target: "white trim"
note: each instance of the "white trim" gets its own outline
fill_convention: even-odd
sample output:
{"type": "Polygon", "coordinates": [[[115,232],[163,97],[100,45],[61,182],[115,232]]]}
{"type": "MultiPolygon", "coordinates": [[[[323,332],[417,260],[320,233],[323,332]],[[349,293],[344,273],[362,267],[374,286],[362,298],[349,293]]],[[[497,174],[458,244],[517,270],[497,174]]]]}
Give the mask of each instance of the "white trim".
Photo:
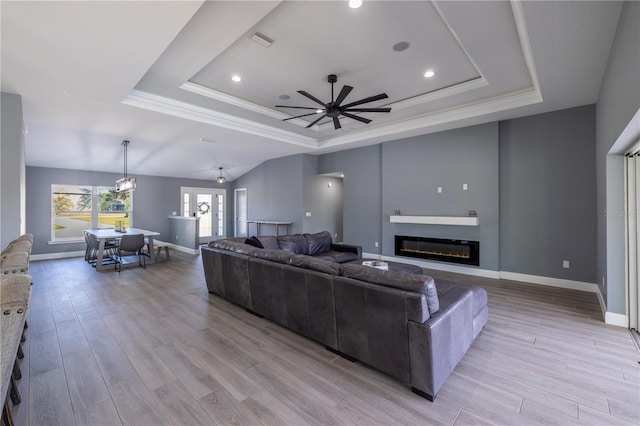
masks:
{"type": "Polygon", "coordinates": [[[606,324],[628,328],[629,320],[626,315],[610,312],[606,312],[605,317],[605,322],[606,324]]]}
{"type": "Polygon", "coordinates": [[[29,258],[31,262],[32,261],[51,260],[69,258],[77,257],[81,257],[85,255],[85,251],[83,249],[82,251],[62,252],[51,253],[39,254],[31,254],[29,258]]]}
{"type": "Polygon", "coordinates": [[[533,86],[540,96],[540,102],[542,102],[542,96],[535,66],[534,59],[525,19],[521,0],[511,0],[510,2],[514,18],[520,41],[522,51],[532,82],[533,86]]]}
{"type": "MultiPolygon", "coordinates": [[[[222,92],[217,91],[201,85],[189,81],[180,85],[179,88],[190,92],[228,104],[232,105],[254,112],[277,119],[283,119],[290,118],[292,115],[281,112],[227,94],[222,92]]],[[[308,125],[308,122],[300,119],[293,119],[288,122],[304,127],[308,125]]],[[[317,130],[317,126],[315,126],[311,129],[317,130]]]]}
{"type": "Polygon", "coordinates": [[[390,217],[390,223],[419,224],[451,225],[470,226],[479,226],[479,221],[478,217],[470,216],[414,216],[392,215],[390,217]]]}
{"type": "Polygon", "coordinates": [[[193,249],[175,244],[173,243],[167,243],[167,244],[171,249],[193,255],[199,255],[200,253],[200,249],[193,249]]]}
{"type": "Polygon", "coordinates": [[[124,104],[203,123],[230,129],[308,148],[315,148],[317,143],[315,139],[245,119],[173,99],[138,90],[132,90],[122,102],[124,104]]]}
{"type": "Polygon", "coordinates": [[[524,274],[504,271],[500,271],[500,278],[503,279],[520,282],[536,284],[562,288],[589,292],[594,293],[598,293],[599,291],[597,284],[556,278],[524,274]]]}
{"type": "Polygon", "coordinates": [[[640,138],[640,108],[632,118],[618,137],[616,141],[610,149],[609,154],[620,155],[625,154],[635,147],[633,144],[640,138]]]}

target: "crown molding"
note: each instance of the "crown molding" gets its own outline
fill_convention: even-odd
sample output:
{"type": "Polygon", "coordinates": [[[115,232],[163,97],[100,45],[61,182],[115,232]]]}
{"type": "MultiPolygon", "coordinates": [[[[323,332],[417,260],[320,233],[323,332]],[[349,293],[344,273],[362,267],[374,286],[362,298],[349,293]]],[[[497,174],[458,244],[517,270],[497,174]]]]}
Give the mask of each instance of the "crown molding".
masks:
{"type": "Polygon", "coordinates": [[[457,107],[423,115],[418,117],[386,124],[374,128],[366,129],[324,140],[319,143],[319,148],[331,148],[363,140],[389,136],[394,134],[416,130],[481,116],[510,109],[526,106],[537,103],[542,102],[542,97],[538,90],[531,88],[527,90],[472,103],[457,107]]]}
{"type": "Polygon", "coordinates": [[[317,141],[312,138],[303,136],[287,131],[279,129],[227,114],[222,113],[173,99],[134,89],[127,96],[122,102],[124,104],[195,121],[272,139],[308,148],[317,148],[317,141]]]}

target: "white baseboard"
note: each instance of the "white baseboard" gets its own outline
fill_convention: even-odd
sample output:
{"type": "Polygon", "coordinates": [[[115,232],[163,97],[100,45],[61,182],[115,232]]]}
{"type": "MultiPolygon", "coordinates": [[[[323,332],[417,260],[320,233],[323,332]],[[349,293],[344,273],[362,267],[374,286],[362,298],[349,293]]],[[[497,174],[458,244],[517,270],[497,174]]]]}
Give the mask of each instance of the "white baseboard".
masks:
{"type": "Polygon", "coordinates": [[[185,247],[175,244],[171,243],[167,243],[167,244],[171,249],[175,249],[177,251],[183,252],[189,254],[195,255],[199,255],[200,253],[200,249],[194,249],[185,247]]]}
{"type": "Polygon", "coordinates": [[[474,276],[497,279],[499,278],[499,272],[495,271],[482,269],[442,263],[425,261],[421,260],[402,257],[390,256],[380,256],[379,254],[371,253],[362,253],[363,258],[368,258],[377,259],[381,257],[384,260],[410,264],[425,268],[457,273],[474,276]]]}
{"type": "Polygon", "coordinates": [[[620,314],[611,312],[605,312],[605,323],[608,324],[622,327],[627,328],[629,327],[629,320],[627,315],[620,314]]]}
{"type": "Polygon", "coordinates": [[[597,284],[563,279],[548,277],[531,275],[504,271],[500,271],[500,278],[503,279],[521,282],[543,285],[554,287],[584,291],[595,293],[599,292],[597,284]]]}

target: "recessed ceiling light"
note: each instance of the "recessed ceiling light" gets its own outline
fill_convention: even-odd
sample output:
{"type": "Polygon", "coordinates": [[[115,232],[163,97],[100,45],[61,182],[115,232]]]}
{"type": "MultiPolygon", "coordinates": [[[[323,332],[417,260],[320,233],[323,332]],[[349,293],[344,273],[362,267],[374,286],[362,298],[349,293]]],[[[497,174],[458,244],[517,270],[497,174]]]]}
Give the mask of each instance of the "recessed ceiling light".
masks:
{"type": "Polygon", "coordinates": [[[405,41],[401,41],[393,45],[393,50],[397,52],[400,52],[405,50],[409,48],[410,44],[410,43],[405,41]]]}
{"type": "Polygon", "coordinates": [[[362,6],[363,1],[361,0],[349,0],[349,2],[348,4],[350,8],[355,9],[356,9],[362,6]]]}
{"type": "Polygon", "coordinates": [[[283,100],[287,100],[290,99],[290,96],[285,94],[281,95],[278,97],[283,100]]]}
{"type": "Polygon", "coordinates": [[[424,75],[424,77],[429,78],[433,77],[435,74],[436,73],[432,70],[427,70],[424,75]]]}
{"type": "Polygon", "coordinates": [[[242,78],[238,75],[234,75],[231,77],[232,81],[237,82],[241,82],[242,78]]]}

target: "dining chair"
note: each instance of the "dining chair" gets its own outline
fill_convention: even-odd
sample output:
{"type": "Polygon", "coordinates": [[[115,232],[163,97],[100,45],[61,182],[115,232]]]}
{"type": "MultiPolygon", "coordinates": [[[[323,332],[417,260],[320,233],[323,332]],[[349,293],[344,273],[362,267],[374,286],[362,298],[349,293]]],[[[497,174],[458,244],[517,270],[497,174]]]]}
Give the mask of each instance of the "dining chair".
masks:
{"type": "Polygon", "coordinates": [[[122,264],[127,262],[123,258],[127,256],[132,256],[137,255],[139,266],[146,268],[146,257],[143,250],[145,243],[144,234],[134,234],[132,235],[123,235],[120,240],[116,253],[115,260],[116,260],[115,269],[120,273],[122,264]]]}
{"type": "MultiPolygon", "coordinates": [[[[85,238],[87,243],[87,248],[85,252],[85,259],[90,264],[95,267],[97,263],[99,248],[99,242],[97,238],[94,234],[84,231],[85,238]]],[[[118,245],[110,241],[106,241],[104,246],[105,254],[103,254],[103,259],[102,264],[105,265],[114,264],[115,262],[114,256],[115,256],[118,245]]]]}

